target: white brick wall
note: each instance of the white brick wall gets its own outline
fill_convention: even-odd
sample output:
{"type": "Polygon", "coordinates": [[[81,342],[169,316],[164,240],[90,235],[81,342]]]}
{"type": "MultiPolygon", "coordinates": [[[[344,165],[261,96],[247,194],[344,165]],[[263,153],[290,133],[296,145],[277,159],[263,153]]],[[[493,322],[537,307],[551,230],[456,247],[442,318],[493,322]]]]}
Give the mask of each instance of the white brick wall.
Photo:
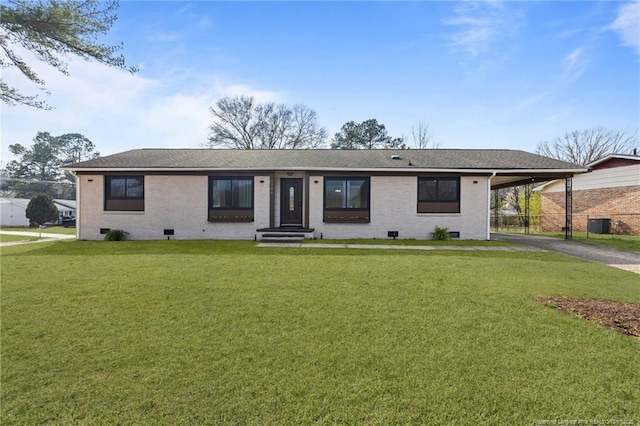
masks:
{"type": "Polygon", "coordinates": [[[81,198],[78,210],[78,227],[77,231],[79,239],[97,240],[105,238],[100,233],[100,228],[122,229],[129,233],[129,239],[166,239],[163,233],[164,229],[175,229],[175,234],[171,239],[253,239],[258,228],[269,227],[269,176],[255,176],[254,181],[254,222],[246,223],[211,223],[207,221],[208,183],[208,176],[179,176],[149,175],[145,176],[145,212],[105,212],[103,207],[104,203],[104,177],[100,175],[78,176],[81,198]]]}
{"type": "MultiPolygon", "coordinates": [[[[253,239],[258,228],[269,227],[269,198],[270,176],[258,176],[254,177],[254,223],[211,223],[207,222],[208,176],[145,175],[145,212],[104,212],[104,177],[100,175],[83,175],[78,178],[81,199],[78,204],[78,239],[99,240],[104,238],[99,228],[122,229],[128,232],[131,239],[165,239],[163,229],[175,229],[175,234],[171,239],[253,239]]],[[[461,177],[461,214],[417,214],[417,177],[371,176],[371,224],[333,224],[323,223],[323,177],[311,175],[309,179],[310,210],[308,227],[315,228],[315,237],[332,238],[387,238],[387,231],[399,231],[400,238],[428,239],[435,226],[446,227],[451,231],[460,232],[460,239],[486,239],[488,218],[488,186],[487,177],[461,177]]],[[[276,198],[276,216],[279,216],[279,198],[276,198]]],[[[276,195],[279,191],[279,179],[276,183],[276,195]]]]}
{"type": "Polygon", "coordinates": [[[487,177],[461,177],[461,214],[417,214],[417,177],[372,176],[371,181],[370,224],[345,224],[323,223],[323,178],[319,176],[310,176],[310,227],[315,229],[315,236],[329,239],[344,238],[387,238],[387,231],[399,231],[399,238],[428,239],[436,226],[446,227],[451,231],[460,232],[460,239],[474,239],[483,240],[487,238],[488,206],[487,177]]]}

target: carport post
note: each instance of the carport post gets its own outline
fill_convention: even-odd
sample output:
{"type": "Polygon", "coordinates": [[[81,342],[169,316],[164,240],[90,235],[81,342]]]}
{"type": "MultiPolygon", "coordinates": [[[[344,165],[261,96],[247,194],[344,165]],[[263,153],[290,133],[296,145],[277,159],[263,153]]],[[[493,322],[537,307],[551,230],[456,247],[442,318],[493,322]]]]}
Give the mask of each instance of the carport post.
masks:
{"type": "Polygon", "coordinates": [[[565,178],[565,240],[572,240],[572,175],[566,175],[565,178]]]}
{"type": "Polygon", "coordinates": [[[494,190],[494,227],[495,232],[498,232],[499,228],[499,195],[498,190],[494,190]]]}
{"type": "Polygon", "coordinates": [[[525,234],[528,235],[530,234],[530,202],[531,190],[531,186],[532,185],[528,184],[525,187],[525,195],[524,199],[525,203],[525,219],[524,223],[525,227],[525,234]]]}

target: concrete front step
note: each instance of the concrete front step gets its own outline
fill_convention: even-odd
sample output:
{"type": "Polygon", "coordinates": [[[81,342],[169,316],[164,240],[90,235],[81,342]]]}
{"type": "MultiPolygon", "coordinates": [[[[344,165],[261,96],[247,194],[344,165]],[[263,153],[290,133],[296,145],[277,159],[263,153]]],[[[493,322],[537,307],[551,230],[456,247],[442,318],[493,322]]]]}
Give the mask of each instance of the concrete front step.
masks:
{"type": "Polygon", "coordinates": [[[268,243],[285,244],[289,244],[293,243],[300,244],[305,240],[302,237],[301,239],[295,238],[263,238],[259,240],[262,243],[268,243]]]}
{"type": "Polygon", "coordinates": [[[301,233],[287,232],[279,232],[275,233],[264,233],[257,238],[262,242],[279,243],[299,243],[303,242],[305,238],[305,234],[301,233]]]}
{"type": "Polygon", "coordinates": [[[295,236],[264,236],[259,239],[261,242],[278,243],[301,243],[305,240],[303,235],[297,235],[295,236]]]}
{"type": "Polygon", "coordinates": [[[314,238],[314,229],[310,228],[263,228],[257,230],[257,240],[262,242],[277,243],[302,243],[306,237],[310,239],[314,238]]]}
{"type": "Polygon", "coordinates": [[[266,233],[262,234],[263,239],[264,238],[273,238],[292,237],[297,237],[304,238],[305,235],[303,233],[285,232],[279,232],[277,233],[266,233]]]}

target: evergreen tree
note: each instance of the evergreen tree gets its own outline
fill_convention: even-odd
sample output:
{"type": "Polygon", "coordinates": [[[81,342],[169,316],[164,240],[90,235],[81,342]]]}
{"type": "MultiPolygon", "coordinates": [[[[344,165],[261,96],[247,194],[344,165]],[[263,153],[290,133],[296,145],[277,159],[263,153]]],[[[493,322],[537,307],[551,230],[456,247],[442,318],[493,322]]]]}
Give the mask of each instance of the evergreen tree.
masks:
{"type": "Polygon", "coordinates": [[[376,119],[370,119],[360,123],[350,121],[344,124],[339,132],[335,134],[331,147],[333,149],[405,149],[406,147],[403,138],[394,138],[388,135],[387,131],[384,124],[378,123],[376,119]]]}
{"type": "MultiPolygon", "coordinates": [[[[15,67],[28,79],[44,90],[45,83],[33,70],[20,55],[19,50],[27,49],[40,60],[68,76],[68,71],[66,57],[73,56],[136,72],[136,67],[126,67],[124,58],[120,53],[121,45],[112,46],[100,43],[97,36],[107,34],[115,21],[118,4],[116,0],[103,1],[97,0],[8,0],[0,5],[0,68],[15,67]]],[[[38,99],[37,95],[24,95],[17,89],[8,85],[4,80],[0,79],[0,99],[7,105],[23,104],[38,108],[51,109],[46,103],[38,99]]]]}
{"type": "Polygon", "coordinates": [[[54,203],[52,198],[47,194],[36,194],[31,199],[26,209],[26,216],[30,221],[32,223],[39,225],[57,220],[58,216],[58,210],[54,203]]]}

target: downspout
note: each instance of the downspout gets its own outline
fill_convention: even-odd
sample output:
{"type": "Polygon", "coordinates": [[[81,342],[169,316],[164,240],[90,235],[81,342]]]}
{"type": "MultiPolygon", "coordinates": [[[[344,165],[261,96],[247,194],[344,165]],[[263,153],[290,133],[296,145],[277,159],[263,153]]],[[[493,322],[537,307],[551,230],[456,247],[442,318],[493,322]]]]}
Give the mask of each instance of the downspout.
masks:
{"type": "Polygon", "coordinates": [[[488,214],[487,221],[487,227],[486,240],[488,241],[490,240],[490,236],[491,230],[490,232],[491,224],[491,183],[492,179],[496,176],[497,172],[495,170],[488,179],[488,183],[487,204],[487,210],[488,214]]]}
{"type": "Polygon", "coordinates": [[[80,179],[77,175],[75,171],[70,171],[75,178],[76,190],[76,210],[75,214],[76,234],[76,240],[80,240],[81,230],[81,226],[80,213],[81,209],[80,190],[80,179]]]}

